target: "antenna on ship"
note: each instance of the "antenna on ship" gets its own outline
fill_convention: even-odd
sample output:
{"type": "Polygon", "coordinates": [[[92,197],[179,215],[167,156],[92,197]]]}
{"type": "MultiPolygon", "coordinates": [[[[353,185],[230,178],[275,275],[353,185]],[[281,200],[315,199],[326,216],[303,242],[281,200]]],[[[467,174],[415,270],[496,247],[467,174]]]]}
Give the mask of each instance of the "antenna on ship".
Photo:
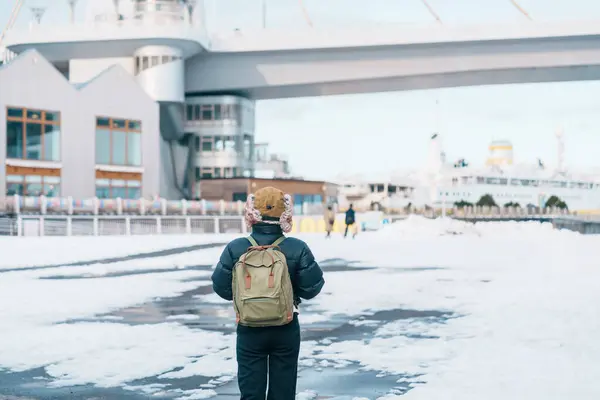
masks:
{"type": "Polygon", "coordinates": [[[185,5],[188,13],[189,24],[192,25],[193,25],[194,21],[193,20],[193,15],[196,4],[196,0],[184,0],[185,5]]]}
{"type": "Polygon", "coordinates": [[[113,4],[115,12],[118,21],[119,19],[120,21],[120,11],[119,13],[120,0],[113,0],[113,4]]]}
{"type": "Polygon", "coordinates": [[[68,0],[68,2],[70,10],[70,22],[73,23],[75,22],[75,10],[78,0],[68,0]]]}
{"type": "Polygon", "coordinates": [[[560,172],[564,172],[564,154],[565,150],[564,139],[564,131],[562,127],[558,127],[556,134],[557,142],[557,171],[560,172]]]}
{"type": "Polygon", "coordinates": [[[30,27],[31,27],[35,24],[34,23],[38,25],[42,23],[41,22],[42,18],[45,13],[47,7],[43,7],[39,6],[37,7],[30,7],[30,10],[32,14],[33,20],[32,18],[30,27]]]}

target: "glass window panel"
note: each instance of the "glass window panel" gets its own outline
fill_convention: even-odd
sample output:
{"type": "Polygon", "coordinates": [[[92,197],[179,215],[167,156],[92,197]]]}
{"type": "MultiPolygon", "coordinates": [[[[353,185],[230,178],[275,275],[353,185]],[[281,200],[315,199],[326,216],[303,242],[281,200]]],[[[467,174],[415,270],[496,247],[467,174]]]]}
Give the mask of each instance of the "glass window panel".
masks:
{"type": "Polygon", "coordinates": [[[162,56],[161,63],[164,64],[168,63],[170,59],[170,57],[168,56],[162,56]]]}
{"type": "Polygon", "coordinates": [[[44,150],[43,159],[49,161],[60,161],[60,125],[44,125],[44,150]]]}
{"type": "Polygon", "coordinates": [[[41,120],[42,118],[42,112],[38,110],[27,110],[27,117],[28,119],[37,120],[41,120]]]}
{"type": "Polygon", "coordinates": [[[120,119],[113,119],[112,121],[114,130],[115,129],[126,129],[126,120],[120,119]]]}
{"type": "Polygon", "coordinates": [[[201,176],[201,172],[199,171],[201,171],[199,167],[196,167],[195,170],[195,179],[198,180],[199,180],[201,176]]]}
{"type": "Polygon", "coordinates": [[[140,131],[141,129],[141,122],[139,121],[135,121],[128,121],[128,128],[129,130],[133,130],[140,131]]]}
{"type": "Polygon", "coordinates": [[[96,154],[96,164],[111,164],[110,156],[111,157],[110,130],[100,129],[96,129],[96,142],[95,146],[96,154]]]}
{"type": "Polygon", "coordinates": [[[209,179],[212,178],[212,173],[210,172],[203,172],[201,176],[201,178],[205,179],[209,179]]]}
{"type": "Polygon", "coordinates": [[[42,176],[36,175],[29,175],[25,176],[25,182],[30,183],[41,183],[42,181],[42,176]]]}
{"type": "Polygon", "coordinates": [[[155,66],[159,64],[159,57],[157,56],[152,56],[151,59],[151,66],[155,66]]]}
{"type": "Polygon", "coordinates": [[[214,105],[214,120],[222,120],[222,105],[218,104],[216,105],[214,105]]]}
{"type": "Polygon", "coordinates": [[[136,57],[135,60],[135,72],[136,76],[138,74],[140,70],[140,66],[141,62],[140,61],[140,57],[136,57]]]}
{"type": "Polygon", "coordinates": [[[142,71],[148,68],[148,61],[149,61],[147,56],[143,56],[145,57],[142,57],[142,71]]]}
{"type": "Polygon", "coordinates": [[[230,115],[230,106],[227,104],[222,104],[220,105],[221,117],[223,119],[228,119],[230,115]]]}
{"type": "Polygon", "coordinates": [[[58,112],[52,112],[46,111],[45,114],[45,120],[47,121],[58,122],[60,119],[60,113],[58,112]]]}
{"type": "Polygon", "coordinates": [[[234,138],[230,137],[226,137],[225,139],[224,146],[225,150],[231,150],[235,151],[235,142],[234,138]]]}
{"type": "Polygon", "coordinates": [[[214,176],[217,177],[221,177],[221,168],[217,167],[215,167],[214,170],[214,176]]]}
{"type": "Polygon", "coordinates": [[[96,185],[99,186],[110,186],[110,180],[108,179],[96,179],[96,185]]]}
{"type": "Polygon", "coordinates": [[[186,119],[189,121],[193,120],[194,106],[192,105],[187,105],[186,110],[186,119]]]}
{"type": "Polygon", "coordinates": [[[119,131],[112,131],[112,164],[117,165],[126,165],[126,152],[127,132],[119,131]]]}
{"type": "Polygon", "coordinates": [[[138,180],[128,180],[126,183],[128,187],[141,187],[141,182],[138,180]]]}
{"type": "Polygon", "coordinates": [[[224,142],[223,137],[220,137],[216,136],[215,139],[215,150],[218,151],[222,151],[224,148],[224,142]]]}
{"type": "Polygon", "coordinates": [[[203,141],[202,144],[202,151],[213,151],[213,145],[212,141],[203,141]]]}
{"type": "Polygon", "coordinates": [[[24,195],[24,187],[23,183],[7,183],[6,189],[7,193],[8,196],[19,195],[24,195]]]}
{"type": "Polygon", "coordinates": [[[141,146],[141,134],[136,132],[128,132],[127,153],[127,165],[135,166],[139,166],[142,164],[141,159],[142,155],[141,146]]]}
{"type": "Polygon", "coordinates": [[[245,136],[243,140],[243,155],[245,159],[250,160],[251,160],[252,156],[251,147],[251,138],[247,136],[245,136]]]}
{"type": "Polygon", "coordinates": [[[43,186],[43,191],[45,196],[50,197],[59,197],[60,195],[60,185],[51,183],[47,183],[46,180],[43,186]]]}
{"type": "Polygon", "coordinates": [[[237,122],[241,121],[241,106],[240,104],[236,104],[232,106],[232,119],[236,121],[237,122]]]}
{"type": "Polygon", "coordinates": [[[21,118],[23,117],[23,109],[21,108],[8,108],[7,113],[8,117],[12,117],[21,118]]]}
{"type": "Polygon", "coordinates": [[[194,105],[194,120],[199,120],[200,118],[200,105],[194,105]]]}
{"type": "Polygon", "coordinates": [[[110,198],[110,188],[107,186],[96,186],[96,197],[103,199],[108,198],[110,198]]]}
{"type": "Polygon", "coordinates": [[[200,137],[198,136],[194,136],[194,147],[196,152],[198,152],[200,149],[200,137]]]}
{"type": "Polygon", "coordinates": [[[209,121],[213,119],[213,111],[212,106],[208,106],[204,105],[206,106],[202,106],[202,109],[201,120],[205,121],[209,121]]]}
{"type": "Polygon", "coordinates": [[[137,199],[141,197],[141,189],[137,187],[134,188],[130,187],[127,190],[126,196],[128,196],[125,198],[132,199],[137,199]]]}
{"type": "Polygon", "coordinates": [[[9,182],[16,183],[14,182],[19,183],[23,182],[24,178],[24,176],[20,175],[7,175],[6,177],[6,181],[9,182]]]}
{"type": "Polygon", "coordinates": [[[127,190],[125,187],[114,187],[113,185],[111,192],[112,192],[111,195],[112,198],[126,198],[127,190]]]}
{"type": "Polygon", "coordinates": [[[41,183],[27,183],[26,186],[26,195],[29,196],[40,196],[42,193],[43,187],[41,183]]]}
{"type": "Polygon", "coordinates": [[[126,181],[124,180],[118,179],[114,179],[112,180],[111,181],[111,186],[116,187],[114,186],[121,187],[125,187],[126,185],[126,181]]]}
{"type": "Polygon", "coordinates": [[[26,159],[33,160],[43,160],[42,149],[42,125],[34,123],[27,123],[26,126],[26,159]]]}
{"type": "Polygon", "coordinates": [[[45,176],[43,180],[44,180],[44,183],[55,184],[61,183],[60,182],[60,177],[45,176]]]}
{"type": "Polygon", "coordinates": [[[7,121],[7,158],[14,158],[23,159],[23,123],[21,122],[7,121]]]}
{"type": "Polygon", "coordinates": [[[96,121],[97,126],[102,127],[110,127],[110,119],[108,118],[97,118],[96,121]]]}

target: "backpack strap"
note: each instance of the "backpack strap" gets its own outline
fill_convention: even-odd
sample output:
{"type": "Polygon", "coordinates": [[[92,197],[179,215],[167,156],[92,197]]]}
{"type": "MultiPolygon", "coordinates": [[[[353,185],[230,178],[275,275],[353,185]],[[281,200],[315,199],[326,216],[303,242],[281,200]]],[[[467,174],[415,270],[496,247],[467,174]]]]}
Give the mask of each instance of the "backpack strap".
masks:
{"type": "Polygon", "coordinates": [[[286,238],[285,236],[282,236],[280,237],[271,244],[273,245],[271,246],[276,247],[282,243],[286,238]]]}
{"type": "Polygon", "coordinates": [[[255,247],[259,246],[255,239],[251,236],[248,236],[247,239],[251,244],[251,245],[255,247]]]}

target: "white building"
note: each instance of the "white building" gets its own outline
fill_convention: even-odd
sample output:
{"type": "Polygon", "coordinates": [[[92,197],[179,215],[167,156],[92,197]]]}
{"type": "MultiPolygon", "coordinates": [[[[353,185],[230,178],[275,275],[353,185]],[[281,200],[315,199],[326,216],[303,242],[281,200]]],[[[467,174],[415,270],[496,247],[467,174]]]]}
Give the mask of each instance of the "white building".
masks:
{"type": "MultiPolygon", "coordinates": [[[[43,8],[34,10],[30,28],[9,30],[4,44],[8,48],[0,71],[0,197],[8,194],[89,197],[120,197],[159,196],[171,199],[200,197],[199,180],[208,177],[238,177],[254,175],[254,102],[237,93],[223,93],[198,96],[186,90],[186,60],[203,52],[204,23],[194,23],[203,19],[203,10],[192,1],[168,0],[95,0],[87,2],[85,26],[81,26],[72,18],[71,25],[48,28],[43,22],[43,8]]],[[[76,0],[70,15],[75,16],[76,0]]]]}

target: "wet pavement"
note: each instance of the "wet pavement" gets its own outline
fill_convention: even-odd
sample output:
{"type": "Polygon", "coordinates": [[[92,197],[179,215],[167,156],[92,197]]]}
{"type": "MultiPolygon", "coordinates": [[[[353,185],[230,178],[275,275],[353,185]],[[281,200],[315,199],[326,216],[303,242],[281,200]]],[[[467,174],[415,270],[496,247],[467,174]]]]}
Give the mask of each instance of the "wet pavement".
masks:
{"type": "MultiPolygon", "coordinates": [[[[159,298],[152,302],[85,319],[69,320],[64,323],[76,323],[86,321],[103,321],[133,325],[142,324],[153,324],[176,321],[190,328],[217,331],[229,334],[235,331],[234,316],[230,303],[219,301],[213,293],[209,275],[212,265],[197,265],[184,268],[208,272],[206,277],[195,278],[199,287],[173,298],[159,298]]],[[[320,398],[350,399],[357,397],[375,398],[391,393],[401,395],[411,389],[415,376],[385,375],[363,370],[359,365],[351,362],[328,369],[326,360],[316,363],[304,362],[301,358],[298,387],[298,391],[316,391],[320,398]]],[[[57,388],[49,386],[50,377],[41,369],[12,373],[0,370],[0,400],[53,399],[163,399],[176,398],[172,391],[163,396],[160,392],[144,394],[141,390],[134,391],[121,388],[100,388],[89,385],[57,388]]],[[[336,315],[326,318],[315,318],[313,323],[302,325],[302,340],[328,343],[370,338],[379,327],[386,323],[402,320],[422,320],[443,322],[454,316],[450,313],[434,310],[416,310],[394,309],[357,316],[336,315]]],[[[212,378],[197,376],[179,379],[166,379],[155,376],[128,383],[133,387],[146,387],[150,385],[167,385],[169,389],[193,390],[202,387],[215,389],[219,399],[240,399],[235,379],[216,380],[212,378]]],[[[105,263],[161,256],[224,245],[220,244],[202,245],[109,259],[68,264],[72,266],[101,262],[105,263]]],[[[320,262],[326,274],[372,269],[377,267],[358,266],[357,262],[341,259],[329,259],[320,262]]],[[[43,279],[90,279],[182,271],[173,267],[173,270],[157,269],[130,271],[100,276],[63,276],[59,274],[43,279]]],[[[440,268],[387,268],[390,274],[418,273],[440,268]]],[[[301,319],[319,315],[302,310],[301,319]]],[[[51,268],[53,266],[29,267],[29,269],[51,268]]],[[[436,339],[433,337],[423,337],[423,339],[436,339]]]]}

